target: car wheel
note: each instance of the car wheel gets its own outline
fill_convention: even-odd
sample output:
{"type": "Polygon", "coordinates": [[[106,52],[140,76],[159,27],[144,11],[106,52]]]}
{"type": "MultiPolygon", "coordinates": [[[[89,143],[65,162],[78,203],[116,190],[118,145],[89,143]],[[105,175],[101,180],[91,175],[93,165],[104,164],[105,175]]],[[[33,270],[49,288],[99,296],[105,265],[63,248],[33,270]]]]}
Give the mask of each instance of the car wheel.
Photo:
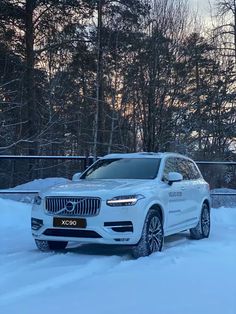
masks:
{"type": "Polygon", "coordinates": [[[41,251],[45,252],[53,250],[61,250],[65,249],[68,243],[69,242],[61,241],[54,241],[38,240],[36,239],[35,241],[37,248],[41,251]]]}
{"type": "Polygon", "coordinates": [[[138,258],[140,257],[147,256],[155,252],[160,251],[162,250],[164,233],[163,232],[163,227],[162,220],[158,211],[154,210],[151,209],[148,213],[145,220],[142,233],[141,238],[137,245],[134,246],[132,252],[134,258],[138,258]]]}
{"type": "Polygon", "coordinates": [[[197,240],[205,238],[208,238],[210,233],[210,210],[207,204],[205,202],[202,207],[201,215],[197,226],[194,228],[190,229],[190,235],[193,239],[197,239],[197,240]]]}

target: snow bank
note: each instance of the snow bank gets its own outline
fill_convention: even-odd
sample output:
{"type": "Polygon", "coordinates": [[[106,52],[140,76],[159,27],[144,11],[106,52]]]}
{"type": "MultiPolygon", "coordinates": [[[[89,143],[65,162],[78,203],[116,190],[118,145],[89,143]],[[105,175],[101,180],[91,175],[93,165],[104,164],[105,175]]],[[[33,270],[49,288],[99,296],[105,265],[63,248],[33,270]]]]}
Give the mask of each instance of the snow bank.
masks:
{"type": "MultiPolygon", "coordinates": [[[[71,182],[71,180],[65,178],[59,177],[53,177],[55,178],[36,179],[32,181],[19,185],[13,188],[9,189],[10,192],[11,190],[15,192],[20,191],[37,191],[59,184],[65,184],[69,182],[71,182]]],[[[28,203],[32,203],[34,196],[33,194],[19,194],[5,194],[5,195],[1,193],[1,197],[5,199],[9,199],[22,202],[28,203]]]]}
{"type": "Polygon", "coordinates": [[[13,230],[26,230],[30,227],[29,226],[31,211],[31,205],[27,204],[22,204],[22,203],[10,200],[2,199],[0,197],[0,231],[2,235],[8,233],[13,230]]]}
{"type": "Polygon", "coordinates": [[[24,184],[19,185],[12,189],[17,190],[40,190],[58,184],[64,184],[70,182],[71,180],[65,178],[59,177],[51,177],[53,178],[37,179],[33,180],[24,184]]]}

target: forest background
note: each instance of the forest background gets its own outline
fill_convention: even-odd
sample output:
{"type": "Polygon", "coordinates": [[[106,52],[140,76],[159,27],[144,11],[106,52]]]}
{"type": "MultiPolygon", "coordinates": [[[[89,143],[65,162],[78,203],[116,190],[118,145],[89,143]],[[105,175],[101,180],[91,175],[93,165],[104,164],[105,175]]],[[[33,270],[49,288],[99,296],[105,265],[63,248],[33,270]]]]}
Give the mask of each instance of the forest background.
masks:
{"type": "Polygon", "coordinates": [[[231,160],[235,158],[236,142],[236,0],[216,0],[209,8],[209,19],[204,23],[186,0],[5,0],[0,0],[0,154],[27,155],[86,155],[101,156],[110,152],[163,151],[169,150],[183,152],[198,160],[231,160]]]}

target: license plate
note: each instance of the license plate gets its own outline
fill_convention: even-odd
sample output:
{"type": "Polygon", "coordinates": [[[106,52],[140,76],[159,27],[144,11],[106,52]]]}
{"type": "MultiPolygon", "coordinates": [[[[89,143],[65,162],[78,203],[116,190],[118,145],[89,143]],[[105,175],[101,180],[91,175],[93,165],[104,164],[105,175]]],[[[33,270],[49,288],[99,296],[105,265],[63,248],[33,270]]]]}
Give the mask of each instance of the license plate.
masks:
{"type": "Polygon", "coordinates": [[[53,226],[56,227],[73,228],[86,228],[86,219],[76,218],[60,218],[54,217],[53,220],[53,226]]]}

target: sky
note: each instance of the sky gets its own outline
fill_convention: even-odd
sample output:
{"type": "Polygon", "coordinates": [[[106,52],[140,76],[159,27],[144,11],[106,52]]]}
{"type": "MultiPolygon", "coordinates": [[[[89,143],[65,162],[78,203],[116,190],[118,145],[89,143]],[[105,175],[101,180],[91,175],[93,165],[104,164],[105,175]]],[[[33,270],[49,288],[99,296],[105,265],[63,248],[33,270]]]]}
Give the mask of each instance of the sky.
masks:
{"type": "MultiPolygon", "coordinates": [[[[206,17],[210,15],[210,9],[209,0],[189,0],[190,6],[191,7],[198,10],[200,14],[206,17]]],[[[215,0],[210,0],[211,5],[214,6],[214,3],[217,1],[215,0]]]]}

